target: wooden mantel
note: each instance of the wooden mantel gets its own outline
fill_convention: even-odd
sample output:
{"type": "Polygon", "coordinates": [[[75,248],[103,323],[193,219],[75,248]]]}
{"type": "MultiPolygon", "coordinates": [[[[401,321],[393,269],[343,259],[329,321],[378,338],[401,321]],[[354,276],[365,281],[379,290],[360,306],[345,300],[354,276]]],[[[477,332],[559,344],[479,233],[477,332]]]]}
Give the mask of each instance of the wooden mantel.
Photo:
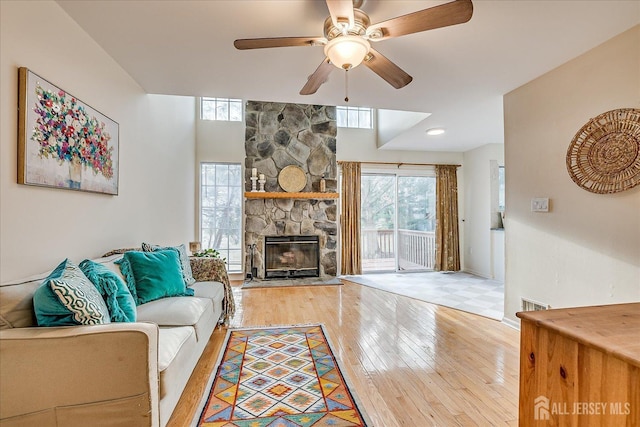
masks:
{"type": "Polygon", "coordinates": [[[286,199],[284,198],[293,199],[334,199],[339,197],[338,193],[332,192],[245,192],[244,194],[245,198],[250,199],[286,199]]]}

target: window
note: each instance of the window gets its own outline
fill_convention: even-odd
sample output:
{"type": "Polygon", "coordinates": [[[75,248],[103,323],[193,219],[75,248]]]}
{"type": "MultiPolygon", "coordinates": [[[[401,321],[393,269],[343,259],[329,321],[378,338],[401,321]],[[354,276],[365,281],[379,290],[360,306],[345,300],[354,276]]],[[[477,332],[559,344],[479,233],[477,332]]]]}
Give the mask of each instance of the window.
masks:
{"type": "Polygon", "coordinates": [[[201,244],[203,249],[211,248],[218,250],[227,261],[227,271],[232,272],[242,272],[242,236],[241,232],[242,222],[242,191],[241,164],[211,163],[202,163],[200,183],[201,189],[201,210],[200,214],[201,244]]]}
{"type": "Polygon", "coordinates": [[[201,97],[201,120],[234,121],[242,121],[242,100],[238,99],[220,98],[211,98],[201,97]]]}
{"type": "Polygon", "coordinates": [[[373,111],[371,108],[357,107],[342,107],[338,106],[336,109],[338,127],[372,129],[372,121],[373,111]]]}
{"type": "Polygon", "coordinates": [[[505,166],[500,166],[498,170],[498,182],[499,186],[498,197],[498,212],[504,212],[505,210],[505,166]]]}

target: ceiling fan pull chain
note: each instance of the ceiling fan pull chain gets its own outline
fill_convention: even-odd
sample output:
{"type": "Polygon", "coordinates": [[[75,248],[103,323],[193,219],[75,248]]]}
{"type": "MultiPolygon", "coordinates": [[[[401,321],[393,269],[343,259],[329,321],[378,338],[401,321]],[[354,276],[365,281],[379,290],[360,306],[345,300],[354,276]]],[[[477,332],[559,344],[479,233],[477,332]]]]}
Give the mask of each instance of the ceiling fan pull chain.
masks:
{"type": "Polygon", "coordinates": [[[345,69],[345,102],[349,103],[348,92],[348,69],[345,69]]]}

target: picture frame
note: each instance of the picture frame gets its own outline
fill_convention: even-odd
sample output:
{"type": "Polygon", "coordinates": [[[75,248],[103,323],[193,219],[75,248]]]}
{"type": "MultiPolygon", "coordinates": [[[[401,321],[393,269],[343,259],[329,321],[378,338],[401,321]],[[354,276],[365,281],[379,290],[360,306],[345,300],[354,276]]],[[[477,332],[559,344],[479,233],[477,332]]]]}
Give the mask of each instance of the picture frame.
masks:
{"type": "Polygon", "coordinates": [[[19,67],[18,72],[19,77],[18,122],[18,183],[22,184],[66,189],[114,195],[118,195],[119,155],[119,124],[69,93],[24,67],[19,67]]]}

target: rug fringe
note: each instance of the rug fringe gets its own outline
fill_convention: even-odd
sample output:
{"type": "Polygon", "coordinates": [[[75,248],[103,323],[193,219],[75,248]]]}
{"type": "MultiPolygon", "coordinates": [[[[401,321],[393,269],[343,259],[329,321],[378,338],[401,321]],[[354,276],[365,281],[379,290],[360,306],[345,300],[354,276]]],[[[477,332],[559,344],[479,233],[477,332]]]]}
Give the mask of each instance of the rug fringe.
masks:
{"type": "Polygon", "coordinates": [[[283,325],[279,324],[271,325],[246,326],[238,327],[228,327],[227,329],[230,331],[236,331],[258,329],[265,329],[288,328],[307,327],[320,326],[324,328],[324,326],[322,323],[304,323],[298,324],[293,325],[287,324],[283,325]]]}

